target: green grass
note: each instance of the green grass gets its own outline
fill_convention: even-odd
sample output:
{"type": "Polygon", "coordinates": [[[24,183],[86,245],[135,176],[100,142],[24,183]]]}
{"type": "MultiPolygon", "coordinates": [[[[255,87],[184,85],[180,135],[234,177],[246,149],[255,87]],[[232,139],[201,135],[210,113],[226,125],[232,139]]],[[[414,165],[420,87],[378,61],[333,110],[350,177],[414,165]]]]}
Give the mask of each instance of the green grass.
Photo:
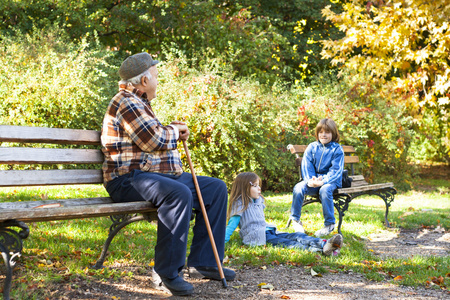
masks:
{"type": "MultiPolygon", "coordinates": [[[[24,242],[23,254],[15,270],[11,295],[14,299],[41,299],[48,284],[72,280],[80,277],[84,280],[104,280],[137,275],[126,270],[127,265],[139,266],[135,272],[145,274],[153,264],[154,248],[156,241],[156,223],[141,222],[130,224],[117,235],[109,249],[110,253],[105,262],[106,269],[98,270],[89,269],[99,257],[111,223],[108,217],[86,219],[35,223],[30,224],[30,235],[24,242]]],[[[442,276],[444,280],[440,287],[444,289],[450,287],[450,257],[428,257],[416,256],[405,259],[382,259],[366,248],[365,243],[370,234],[387,230],[384,226],[385,203],[378,197],[362,197],[354,200],[344,218],[342,229],[345,239],[345,243],[340,255],[336,257],[327,257],[306,251],[278,248],[270,246],[249,247],[242,244],[236,231],[226,246],[226,265],[238,269],[245,265],[269,267],[273,265],[284,264],[294,268],[308,266],[321,273],[351,270],[362,273],[369,279],[377,281],[387,280],[399,284],[413,286],[429,286],[433,279],[442,276]]],[[[441,227],[450,230],[450,183],[446,181],[419,180],[416,185],[423,189],[398,194],[391,206],[389,216],[393,232],[400,227],[409,229],[441,227]]],[[[43,197],[51,199],[108,196],[101,185],[89,185],[88,186],[64,187],[4,188],[0,193],[0,201],[18,201],[39,200],[43,197]]],[[[291,193],[266,193],[266,218],[268,222],[277,225],[279,229],[283,229],[287,220],[291,203],[291,193]]],[[[302,221],[309,235],[321,228],[323,221],[320,204],[310,204],[303,209],[302,221]]]]}

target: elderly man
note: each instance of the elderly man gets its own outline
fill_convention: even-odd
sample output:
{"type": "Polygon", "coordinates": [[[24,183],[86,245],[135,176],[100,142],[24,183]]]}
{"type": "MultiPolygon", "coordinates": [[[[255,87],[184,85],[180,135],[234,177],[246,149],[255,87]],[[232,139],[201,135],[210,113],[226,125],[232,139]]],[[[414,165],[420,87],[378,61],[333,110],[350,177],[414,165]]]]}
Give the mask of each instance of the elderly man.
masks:
{"type": "MultiPolygon", "coordinates": [[[[158,225],[153,276],[158,278],[158,287],[167,288],[174,295],[189,295],[193,293],[193,286],[178,275],[185,265],[189,225],[193,209],[196,213],[193,241],[187,263],[190,272],[200,273],[206,278],[221,280],[209,238],[191,173],[183,172],[180,156],[177,147],[177,140],[187,140],[189,136],[189,129],[184,122],[176,121],[165,127],[161,124],[152,109],[151,100],[156,97],[158,78],[157,60],[153,60],[149,53],[138,53],[124,60],[119,70],[120,78],[119,91],[112,99],[108,107],[104,118],[101,138],[105,161],[103,167],[105,186],[112,199],[116,202],[139,201],[149,201],[158,208],[158,225]]],[[[218,179],[199,175],[198,181],[211,225],[220,259],[223,260],[227,201],[228,195],[225,183],[218,179]]],[[[225,280],[233,280],[235,276],[234,270],[223,268],[225,280]]]]}

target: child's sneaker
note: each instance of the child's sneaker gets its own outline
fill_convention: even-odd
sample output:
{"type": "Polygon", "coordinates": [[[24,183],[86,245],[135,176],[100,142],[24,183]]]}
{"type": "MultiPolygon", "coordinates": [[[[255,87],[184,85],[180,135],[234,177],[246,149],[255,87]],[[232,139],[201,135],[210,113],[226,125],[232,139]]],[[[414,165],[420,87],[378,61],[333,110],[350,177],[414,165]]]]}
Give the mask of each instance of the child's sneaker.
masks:
{"type": "Polygon", "coordinates": [[[305,231],[302,225],[302,223],[301,221],[297,221],[291,218],[289,218],[286,228],[286,229],[292,224],[293,227],[295,232],[305,233],[305,231]]]}
{"type": "Polygon", "coordinates": [[[340,234],[336,234],[328,240],[327,241],[323,248],[323,254],[326,256],[335,255],[334,253],[336,250],[336,255],[340,254],[339,253],[337,250],[338,250],[342,247],[343,243],[343,236],[340,234]]]}
{"type": "Polygon", "coordinates": [[[330,225],[324,226],[323,228],[315,232],[315,236],[318,237],[326,236],[327,235],[334,231],[335,225],[336,224],[332,224],[330,225]]]}

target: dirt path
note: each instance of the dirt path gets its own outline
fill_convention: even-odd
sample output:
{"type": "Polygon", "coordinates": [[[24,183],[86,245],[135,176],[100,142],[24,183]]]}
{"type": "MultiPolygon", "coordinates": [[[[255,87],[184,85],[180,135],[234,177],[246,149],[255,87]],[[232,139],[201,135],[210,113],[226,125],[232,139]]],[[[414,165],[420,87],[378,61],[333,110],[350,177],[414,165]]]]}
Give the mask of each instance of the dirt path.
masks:
{"type": "MultiPolygon", "coordinates": [[[[136,275],[131,279],[125,278],[117,282],[92,282],[88,283],[83,280],[75,280],[55,286],[49,287],[48,299],[62,299],[66,300],[81,299],[89,300],[100,299],[139,299],[239,299],[375,299],[379,300],[386,299],[450,299],[450,292],[433,288],[414,288],[394,285],[391,278],[381,282],[368,281],[362,274],[345,271],[325,274],[321,277],[311,275],[311,270],[303,267],[271,266],[265,268],[245,267],[238,270],[236,280],[228,283],[228,289],[223,288],[221,282],[199,279],[185,278],[195,286],[195,294],[191,297],[174,297],[167,293],[162,292],[153,288],[149,269],[141,269],[136,266],[124,266],[116,265],[120,269],[133,271],[136,275]],[[274,289],[262,289],[257,286],[262,283],[270,284],[274,289]]],[[[376,255],[387,257],[407,257],[418,254],[422,255],[445,256],[450,255],[450,233],[438,228],[434,230],[386,230],[380,233],[370,236],[366,244],[368,249],[373,250],[376,255]]]]}

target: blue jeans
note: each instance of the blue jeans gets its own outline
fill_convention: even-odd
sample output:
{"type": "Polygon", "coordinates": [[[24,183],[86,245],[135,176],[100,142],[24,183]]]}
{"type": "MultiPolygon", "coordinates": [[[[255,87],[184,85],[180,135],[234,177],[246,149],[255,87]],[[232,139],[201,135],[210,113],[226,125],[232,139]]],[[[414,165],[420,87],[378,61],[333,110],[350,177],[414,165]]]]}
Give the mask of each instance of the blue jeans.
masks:
{"type": "MultiPolygon", "coordinates": [[[[194,235],[188,260],[188,266],[196,267],[201,266],[217,266],[209,237],[191,173],[184,173],[180,176],[157,173],[144,172],[139,170],[134,170],[129,173],[121,176],[108,183],[106,189],[114,202],[149,201],[157,207],[158,218],[157,241],[155,249],[155,271],[161,276],[168,278],[175,278],[185,265],[187,248],[188,232],[193,208],[196,214],[193,230],[194,235]]],[[[228,196],[226,184],[219,179],[198,175],[197,179],[208,216],[220,260],[223,261],[226,221],[226,213],[228,196]]]]}
{"type": "Polygon", "coordinates": [[[317,252],[322,250],[326,240],[310,236],[304,233],[297,232],[293,233],[276,233],[275,229],[266,230],[266,242],[273,245],[288,248],[295,248],[313,251],[317,252]]]}
{"type": "Polygon", "coordinates": [[[333,192],[337,189],[337,185],[333,183],[331,184],[325,184],[321,187],[317,188],[313,188],[308,186],[306,181],[301,181],[294,186],[293,193],[293,197],[291,209],[291,218],[297,221],[300,220],[301,215],[301,211],[305,195],[319,195],[319,198],[322,204],[323,215],[325,220],[324,221],[324,225],[327,226],[335,223],[334,210],[333,196],[333,192]]]}

